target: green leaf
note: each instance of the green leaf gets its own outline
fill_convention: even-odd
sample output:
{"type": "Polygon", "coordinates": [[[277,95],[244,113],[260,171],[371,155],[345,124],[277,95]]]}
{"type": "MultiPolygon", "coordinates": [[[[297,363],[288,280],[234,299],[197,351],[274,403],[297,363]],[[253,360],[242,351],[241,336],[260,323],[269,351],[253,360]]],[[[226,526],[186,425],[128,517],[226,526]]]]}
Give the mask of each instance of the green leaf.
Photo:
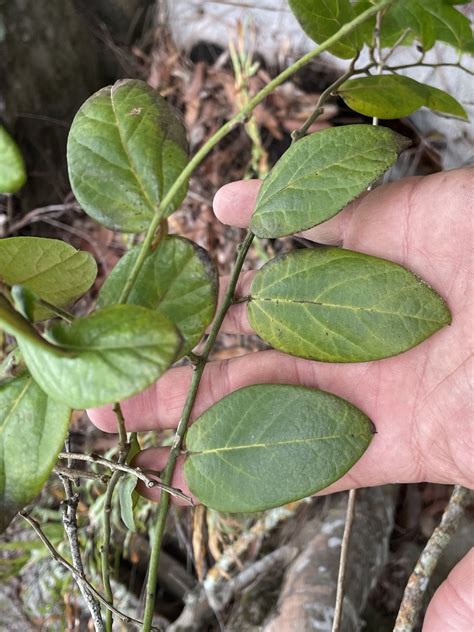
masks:
{"type": "Polygon", "coordinates": [[[424,10],[431,18],[433,23],[435,38],[451,45],[458,49],[463,50],[465,46],[472,38],[472,32],[471,23],[469,19],[444,0],[417,0],[423,6],[424,10]]]}
{"type": "Polygon", "coordinates": [[[407,116],[423,106],[428,107],[438,112],[455,116],[467,120],[467,115],[460,103],[446,92],[425,84],[420,83],[408,77],[399,75],[383,75],[379,76],[368,76],[347,81],[339,87],[338,93],[350,108],[364,115],[386,119],[393,119],[407,116]]]}
{"type": "Polygon", "coordinates": [[[410,35],[404,39],[403,44],[408,45],[412,43],[413,37],[417,39],[423,50],[430,50],[433,46],[436,40],[435,30],[432,18],[425,10],[423,6],[423,2],[416,0],[403,0],[395,3],[391,6],[382,20],[381,39],[381,43],[384,48],[394,46],[403,34],[404,32],[409,31],[410,35]]]}
{"type": "MultiPolygon", "coordinates": [[[[460,2],[450,2],[446,0],[396,0],[383,15],[381,33],[381,44],[383,48],[393,47],[397,43],[404,45],[411,45],[414,38],[418,41],[424,51],[430,50],[437,41],[443,41],[463,51],[468,51],[472,37],[469,19],[453,7],[452,4],[464,4],[460,2]],[[401,43],[400,38],[404,33],[408,33],[401,43]]],[[[372,43],[375,26],[375,17],[362,24],[364,39],[368,44],[372,43]]],[[[355,11],[357,15],[371,6],[369,0],[363,0],[355,5],[355,11]]]]}
{"type": "Polygon", "coordinates": [[[34,322],[34,314],[38,304],[38,296],[33,292],[27,288],[21,285],[13,285],[11,289],[11,299],[14,307],[24,318],[30,322],[34,322]]]}
{"type": "Polygon", "coordinates": [[[12,194],[17,192],[26,182],[26,171],[22,155],[17,145],[13,139],[4,128],[0,124],[0,193],[5,194],[12,194]]]}
{"type": "Polygon", "coordinates": [[[68,407],[49,398],[28,375],[23,375],[0,385],[0,531],[4,530],[16,513],[33,500],[40,491],[48,478],[63,444],[69,423],[70,411],[68,407]]]}
{"type": "MultiPolygon", "coordinates": [[[[137,278],[128,300],[129,304],[137,304],[157,311],[167,317],[179,329],[184,341],[180,354],[185,355],[198,343],[214,316],[217,301],[218,279],[215,267],[205,250],[189,240],[171,235],[161,242],[156,250],[149,253],[137,278]]],[[[122,258],[104,283],[99,296],[99,307],[116,303],[138,255],[139,247],[134,247],[122,258]]]]}
{"type": "Polygon", "coordinates": [[[348,203],[361,193],[395,162],[399,153],[409,145],[410,141],[387,128],[368,125],[349,125],[343,127],[331,128],[318,132],[300,140],[290,147],[276,164],[264,182],[257,198],[256,207],[250,223],[250,228],[258,237],[265,238],[279,237],[310,228],[327,220],[339,212],[348,203]]]}
{"type": "MultiPolygon", "coordinates": [[[[0,240],[0,280],[9,285],[21,285],[30,290],[40,298],[58,307],[68,305],[81,296],[92,286],[97,274],[97,264],[89,253],[82,251],[78,251],[70,245],[60,240],[34,237],[13,237],[0,240]]],[[[48,318],[52,315],[51,311],[38,305],[33,312],[34,320],[42,320],[48,318]]]]}
{"type": "Polygon", "coordinates": [[[163,316],[139,306],[119,305],[102,309],[89,316],[75,320],[71,325],[57,324],[48,331],[49,342],[40,336],[22,316],[0,301],[0,324],[10,333],[16,337],[25,362],[33,377],[47,394],[54,399],[68,404],[71,408],[80,409],[95,407],[127,398],[141,391],[154,382],[173,362],[179,350],[181,342],[180,337],[174,326],[163,316]]]}
{"type": "Polygon", "coordinates": [[[248,315],[251,325],[260,337],[276,348],[296,356],[330,362],[359,362],[379,359],[399,354],[417,345],[445,325],[450,323],[450,313],[444,301],[427,285],[412,273],[395,263],[367,255],[338,248],[319,248],[294,251],[271,260],[256,273],[251,288],[248,315]]]}
{"type": "MultiPolygon", "coordinates": [[[[136,490],[137,480],[135,476],[128,474],[120,478],[118,486],[118,494],[120,513],[122,521],[129,531],[136,532],[136,527],[134,516],[134,511],[139,499],[139,495],[136,490]]],[[[130,464],[141,450],[136,433],[131,433],[130,440],[130,447],[127,459],[127,464],[130,464]]]]}
{"type": "MultiPolygon", "coordinates": [[[[342,26],[356,18],[349,0],[289,0],[290,8],[304,31],[314,42],[321,43],[337,32],[342,26]]],[[[355,56],[362,46],[356,31],[342,38],[328,50],[336,56],[349,59],[355,56]]]]}
{"type": "MultiPolygon", "coordinates": [[[[126,232],[139,232],[145,230],[158,211],[160,201],[167,192],[187,163],[187,147],[184,127],[172,109],[162,97],[144,82],[136,80],[122,80],[97,92],[85,102],[76,115],[69,134],[67,154],[70,181],[74,194],[86,212],[92,217],[108,227],[126,232]]],[[[171,206],[158,212],[165,217],[172,213],[185,197],[187,186],[183,186],[171,206]]]]}
{"type": "Polygon", "coordinates": [[[190,428],[186,437],[187,456],[184,467],[185,477],[191,491],[204,504],[220,511],[239,512],[253,512],[278,506],[310,495],[326,487],[344,475],[362,455],[370,443],[374,431],[372,423],[362,412],[346,401],[329,393],[299,386],[283,385],[255,385],[235,391],[207,410],[190,428]]]}
{"type": "Polygon", "coordinates": [[[136,526],[134,516],[134,509],[138,497],[135,491],[137,482],[137,478],[131,474],[126,474],[119,479],[118,490],[118,495],[121,519],[129,531],[134,532],[136,531],[136,526]]]}

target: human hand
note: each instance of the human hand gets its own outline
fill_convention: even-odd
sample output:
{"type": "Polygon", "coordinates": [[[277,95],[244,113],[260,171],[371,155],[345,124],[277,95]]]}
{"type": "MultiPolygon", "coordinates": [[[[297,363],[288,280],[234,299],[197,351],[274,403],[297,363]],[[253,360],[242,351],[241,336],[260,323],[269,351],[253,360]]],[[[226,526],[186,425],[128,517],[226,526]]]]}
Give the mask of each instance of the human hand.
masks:
{"type": "MultiPolygon", "coordinates": [[[[404,265],[424,279],[447,301],[453,316],[452,325],[444,328],[420,345],[401,355],[374,362],[351,364],[326,364],[291,357],[276,351],[264,351],[229,360],[210,363],[206,368],[193,411],[194,419],[214,403],[236,389],[255,383],[290,383],[316,387],[343,397],[363,410],[375,423],[377,432],[368,449],[351,470],[323,493],[390,483],[431,482],[472,486],[472,393],[471,389],[474,309],[470,276],[472,272],[472,229],[471,208],[474,197],[473,168],[467,168],[420,178],[409,178],[379,188],[360,198],[333,219],[303,234],[307,238],[385,258],[404,265]]],[[[122,403],[128,431],[176,427],[189,386],[192,368],[182,367],[169,370],[152,388],[122,403]]],[[[455,569],[439,590],[427,613],[424,629],[429,632],[469,629],[473,614],[468,575],[472,584],[474,556],[471,552],[455,569]]],[[[214,204],[216,214],[223,222],[243,227],[249,223],[259,185],[257,181],[230,183],[217,193],[214,204]]],[[[251,333],[244,303],[231,308],[223,326],[224,332],[251,333]]],[[[141,452],[137,464],[146,468],[161,470],[167,459],[167,448],[156,448],[141,452]]],[[[88,413],[99,429],[115,432],[116,422],[110,406],[88,413]]],[[[237,296],[247,296],[253,273],[243,275],[237,289],[237,296]]],[[[172,484],[188,493],[180,461],[172,484]]],[[[155,497],[157,490],[149,490],[148,495],[155,497]]]]}

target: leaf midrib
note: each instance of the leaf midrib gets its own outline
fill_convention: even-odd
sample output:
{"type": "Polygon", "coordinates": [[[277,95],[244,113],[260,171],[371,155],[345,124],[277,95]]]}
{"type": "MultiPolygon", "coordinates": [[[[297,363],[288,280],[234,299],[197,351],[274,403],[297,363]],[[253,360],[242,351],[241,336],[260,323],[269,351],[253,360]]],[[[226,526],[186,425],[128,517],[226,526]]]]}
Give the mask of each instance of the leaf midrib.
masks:
{"type": "Polygon", "coordinates": [[[143,196],[152,212],[156,212],[157,207],[149,197],[144,187],[142,182],[138,176],[136,166],[129,152],[123,136],[116,110],[114,101],[113,90],[110,90],[110,98],[111,106],[119,137],[122,146],[125,154],[126,155],[130,165],[130,172],[136,181],[143,196]]]}
{"type": "Polygon", "coordinates": [[[361,432],[353,432],[349,435],[346,433],[301,439],[292,439],[281,441],[250,444],[246,445],[228,446],[198,451],[188,450],[189,456],[196,456],[207,455],[215,453],[249,449],[269,449],[275,447],[286,445],[292,445],[317,443],[321,441],[336,440],[340,439],[345,441],[357,437],[363,438],[366,436],[366,432],[359,431],[361,432]]]}
{"type": "Polygon", "coordinates": [[[417,316],[413,314],[408,314],[400,312],[386,310],[382,310],[375,308],[361,307],[328,303],[319,301],[305,300],[296,300],[280,298],[276,299],[274,298],[251,297],[250,302],[268,302],[294,304],[309,304],[336,309],[346,309],[355,312],[361,312],[374,313],[384,315],[400,316],[406,318],[428,322],[439,323],[445,321],[417,316]]]}

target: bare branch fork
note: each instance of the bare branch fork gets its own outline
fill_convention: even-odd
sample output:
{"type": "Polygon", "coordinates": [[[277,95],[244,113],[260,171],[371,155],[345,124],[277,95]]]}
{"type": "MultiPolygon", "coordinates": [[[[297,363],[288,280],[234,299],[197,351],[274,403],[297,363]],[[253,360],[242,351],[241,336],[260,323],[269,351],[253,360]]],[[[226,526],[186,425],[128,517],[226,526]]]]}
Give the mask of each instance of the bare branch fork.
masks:
{"type": "MultiPolygon", "coordinates": [[[[58,456],[59,459],[65,459],[89,462],[109,468],[113,472],[117,471],[129,474],[134,476],[145,484],[147,488],[152,488],[157,487],[176,497],[180,498],[192,505],[194,504],[192,499],[181,491],[165,484],[158,480],[154,480],[139,467],[133,467],[126,464],[110,460],[95,454],[91,454],[60,452],[58,456]]],[[[74,478],[78,478],[77,473],[81,474],[79,470],[73,470],[74,474],[74,478]]],[[[88,473],[84,472],[83,476],[88,478],[88,473]]],[[[149,469],[145,471],[151,472],[149,469]]],[[[159,476],[156,472],[155,476],[159,476]]]]}

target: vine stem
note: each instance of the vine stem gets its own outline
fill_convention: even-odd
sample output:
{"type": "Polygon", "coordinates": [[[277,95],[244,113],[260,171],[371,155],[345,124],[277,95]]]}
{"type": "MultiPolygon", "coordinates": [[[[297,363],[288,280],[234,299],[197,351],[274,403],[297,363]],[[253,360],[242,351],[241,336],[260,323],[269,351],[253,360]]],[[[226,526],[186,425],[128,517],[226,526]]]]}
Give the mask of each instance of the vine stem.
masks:
{"type": "Polygon", "coordinates": [[[150,224],[134,265],[119,298],[119,303],[126,303],[147,255],[153,242],[155,233],[163,217],[169,215],[173,211],[172,203],[180,189],[185,185],[189,177],[216,145],[239,124],[243,123],[256,107],[260,103],[280,85],[314,58],[330,48],[334,44],[347,35],[383,8],[388,7],[395,0],[380,0],[379,2],[362,13],[350,22],[342,26],[335,34],[291,65],[272,80],[261,90],[236,114],[215,133],[196,153],[177,178],[161,202],[153,219],[150,224]]]}
{"type": "Polygon", "coordinates": [[[358,58],[358,56],[352,60],[348,69],[333,83],[322,92],[317,102],[314,110],[299,129],[294,130],[291,134],[292,144],[306,135],[311,126],[324,111],[323,106],[333,92],[349,78],[355,74],[358,74],[366,71],[373,66],[370,64],[364,68],[359,70],[353,69],[358,58]]]}
{"type": "MultiPolygon", "coordinates": [[[[167,463],[162,473],[162,480],[166,485],[170,485],[177,460],[180,453],[183,439],[188,425],[202,375],[209,356],[229,307],[233,304],[234,293],[244,261],[254,237],[253,233],[249,231],[244,240],[240,245],[227,290],[212,326],[210,333],[201,355],[195,358],[192,380],[188,394],[172,445],[167,463]]],[[[156,590],[157,574],[162,540],[168,511],[170,503],[170,495],[162,491],[157,518],[152,540],[152,548],[149,562],[143,628],[143,632],[148,632],[152,624],[156,590]]]]}

